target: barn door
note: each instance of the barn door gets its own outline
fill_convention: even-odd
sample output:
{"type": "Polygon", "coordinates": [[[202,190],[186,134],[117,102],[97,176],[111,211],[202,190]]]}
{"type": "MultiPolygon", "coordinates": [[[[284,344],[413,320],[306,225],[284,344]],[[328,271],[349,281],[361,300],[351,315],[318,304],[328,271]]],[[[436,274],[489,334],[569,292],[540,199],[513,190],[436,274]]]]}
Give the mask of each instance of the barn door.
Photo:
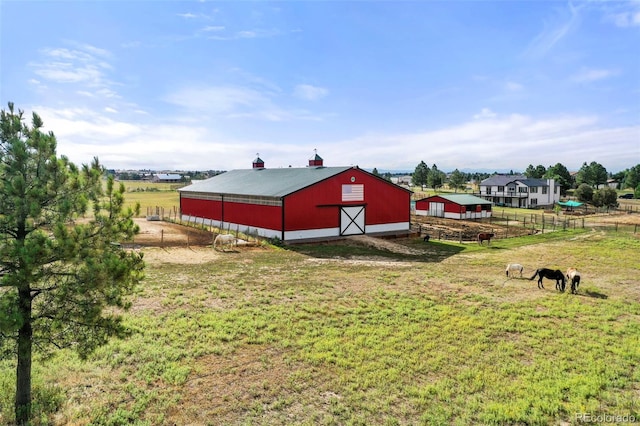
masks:
{"type": "Polygon", "coordinates": [[[429,216],[440,217],[444,217],[444,203],[436,202],[429,202],[429,207],[428,214],[429,216]]]}
{"type": "Polygon", "coordinates": [[[340,207],[340,236],[349,235],[357,235],[365,233],[365,206],[352,206],[348,207],[340,207]]]}

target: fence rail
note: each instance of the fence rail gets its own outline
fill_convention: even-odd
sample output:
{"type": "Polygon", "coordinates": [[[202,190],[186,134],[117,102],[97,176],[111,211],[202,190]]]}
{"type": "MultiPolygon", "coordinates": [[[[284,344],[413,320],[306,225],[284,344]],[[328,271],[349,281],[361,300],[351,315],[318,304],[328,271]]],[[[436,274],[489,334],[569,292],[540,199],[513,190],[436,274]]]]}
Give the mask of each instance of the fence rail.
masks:
{"type": "MultiPolygon", "coordinates": [[[[621,218],[631,214],[639,214],[632,209],[636,206],[628,206],[623,209],[591,209],[590,215],[579,214],[547,212],[541,210],[518,212],[495,209],[491,217],[473,221],[477,226],[470,225],[468,220],[463,222],[466,226],[455,229],[422,223],[412,222],[411,231],[422,235],[429,234],[432,238],[456,241],[475,241],[478,232],[494,232],[497,238],[509,238],[524,235],[570,229],[596,229],[604,231],[626,232],[636,234],[640,231],[640,222],[633,224],[626,223],[622,220],[616,221],[610,218],[617,216],[621,218]]],[[[146,208],[147,218],[178,223],[182,223],[180,211],[178,206],[167,207],[155,206],[146,208]]],[[[202,225],[196,222],[188,224],[212,232],[214,227],[205,225],[204,218],[202,225]]],[[[226,232],[233,232],[230,228],[226,232]]]]}

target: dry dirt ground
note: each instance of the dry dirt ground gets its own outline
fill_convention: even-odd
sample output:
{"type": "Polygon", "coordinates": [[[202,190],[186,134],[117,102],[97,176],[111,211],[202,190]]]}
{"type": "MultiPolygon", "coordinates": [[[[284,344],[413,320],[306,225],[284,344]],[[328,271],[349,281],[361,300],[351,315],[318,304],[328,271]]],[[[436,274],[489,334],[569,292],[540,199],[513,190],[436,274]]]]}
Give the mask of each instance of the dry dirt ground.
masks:
{"type": "Polygon", "coordinates": [[[133,243],[135,246],[150,247],[177,247],[200,246],[212,245],[213,239],[215,235],[210,231],[162,221],[149,221],[143,218],[138,218],[134,220],[140,228],[139,234],[135,236],[133,243]]]}

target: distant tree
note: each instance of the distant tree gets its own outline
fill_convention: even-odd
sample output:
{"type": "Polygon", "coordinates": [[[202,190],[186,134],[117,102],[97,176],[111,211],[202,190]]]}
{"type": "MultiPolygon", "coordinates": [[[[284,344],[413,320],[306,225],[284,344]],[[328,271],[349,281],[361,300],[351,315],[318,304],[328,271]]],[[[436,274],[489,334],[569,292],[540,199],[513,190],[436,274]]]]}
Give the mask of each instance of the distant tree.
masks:
{"type": "Polygon", "coordinates": [[[436,164],[433,164],[431,169],[429,170],[427,178],[427,186],[434,188],[435,191],[442,186],[446,177],[446,174],[437,168],[436,164]]]}
{"type": "Polygon", "coordinates": [[[455,190],[456,193],[458,189],[463,189],[465,186],[465,181],[466,183],[465,176],[457,169],[455,169],[451,174],[449,178],[449,187],[455,190]]]}
{"type": "Polygon", "coordinates": [[[124,184],[115,190],[113,177],[108,178],[105,191],[102,180],[103,170],[97,159],[79,169],[65,157],[57,157],[55,135],[41,132],[43,122],[37,114],[33,113],[31,126],[24,123],[22,111],[15,113],[13,103],[8,103],[8,111],[2,110],[0,116],[0,353],[16,356],[15,424],[29,425],[32,401],[31,386],[32,357],[34,349],[49,355],[52,348],[74,347],[82,357],[112,336],[122,336],[126,331],[114,308],[128,308],[127,297],[141,278],[144,265],[141,254],[121,249],[117,243],[132,237],[139,230],[132,220],[134,213],[131,209],[123,212],[124,184]],[[75,221],[87,213],[91,205],[93,210],[89,220],[75,221]]]}
{"type": "Polygon", "coordinates": [[[540,165],[539,165],[535,167],[534,166],[530,164],[525,171],[523,174],[529,178],[542,178],[546,172],[546,168],[544,166],[540,165]]]}
{"type": "Polygon", "coordinates": [[[609,175],[605,167],[600,164],[596,162],[592,162],[590,165],[594,172],[595,180],[595,186],[604,185],[606,184],[608,179],[609,179],[609,175]]]}
{"type": "Polygon", "coordinates": [[[602,206],[610,207],[614,207],[618,205],[617,198],[617,192],[613,188],[607,187],[603,187],[596,191],[593,195],[592,199],[592,203],[597,207],[604,207],[602,206]]]}
{"type": "Polygon", "coordinates": [[[634,198],[639,199],[640,199],[640,184],[638,184],[635,189],[634,194],[634,198]]]}
{"type": "Polygon", "coordinates": [[[593,197],[593,189],[589,184],[583,183],[578,186],[574,193],[578,200],[584,202],[591,202],[593,197]]]}
{"type": "Polygon", "coordinates": [[[429,173],[429,169],[425,162],[421,161],[416,167],[414,172],[412,176],[412,182],[414,186],[420,186],[422,190],[427,185],[427,181],[429,173]]]}
{"type": "Polygon", "coordinates": [[[596,162],[591,162],[588,166],[586,162],[582,165],[576,176],[576,183],[579,185],[584,183],[589,185],[595,188],[600,185],[606,184],[608,178],[608,174],[605,168],[600,164],[596,162]]]}
{"type": "Polygon", "coordinates": [[[585,161],[576,174],[575,178],[578,188],[583,184],[589,185],[589,186],[593,187],[593,183],[595,179],[593,175],[593,172],[589,166],[585,161]]]}
{"type": "Polygon", "coordinates": [[[638,164],[625,171],[623,188],[636,188],[640,183],[640,164],[638,164]]]}
{"type": "Polygon", "coordinates": [[[573,179],[570,173],[566,167],[560,163],[556,163],[558,164],[549,167],[543,177],[549,179],[553,179],[559,184],[560,188],[561,195],[566,195],[568,190],[572,188],[573,184],[573,179]]]}
{"type": "Polygon", "coordinates": [[[372,174],[376,176],[380,176],[379,172],[378,172],[377,168],[374,167],[372,171],[372,174]]]}

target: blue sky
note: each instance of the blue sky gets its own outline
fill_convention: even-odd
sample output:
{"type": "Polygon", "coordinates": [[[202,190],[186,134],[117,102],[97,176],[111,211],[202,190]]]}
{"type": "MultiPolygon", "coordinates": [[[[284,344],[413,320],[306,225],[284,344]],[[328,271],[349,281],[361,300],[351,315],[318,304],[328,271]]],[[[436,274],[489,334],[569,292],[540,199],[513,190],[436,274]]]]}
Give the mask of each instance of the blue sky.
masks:
{"type": "Polygon", "coordinates": [[[58,152],[80,165],[97,156],[107,168],[148,168],[160,170],[226,170],[249,167],[258,152],[267,167],[304,167],[316,148],[327,166],[357,165],[365,169],[413,170],[421,160],[442,170],[523,171],[530,164],[548,167],[559,162],[576,171],[585,162],[597,161],[612,173],[640,164],[640,1],[290,1],[286,2],[144,1],[4,1],[0,2],[0,100],[4,109],[10,100],[26,112],[37,111],[58,140],[58,152]]]}

